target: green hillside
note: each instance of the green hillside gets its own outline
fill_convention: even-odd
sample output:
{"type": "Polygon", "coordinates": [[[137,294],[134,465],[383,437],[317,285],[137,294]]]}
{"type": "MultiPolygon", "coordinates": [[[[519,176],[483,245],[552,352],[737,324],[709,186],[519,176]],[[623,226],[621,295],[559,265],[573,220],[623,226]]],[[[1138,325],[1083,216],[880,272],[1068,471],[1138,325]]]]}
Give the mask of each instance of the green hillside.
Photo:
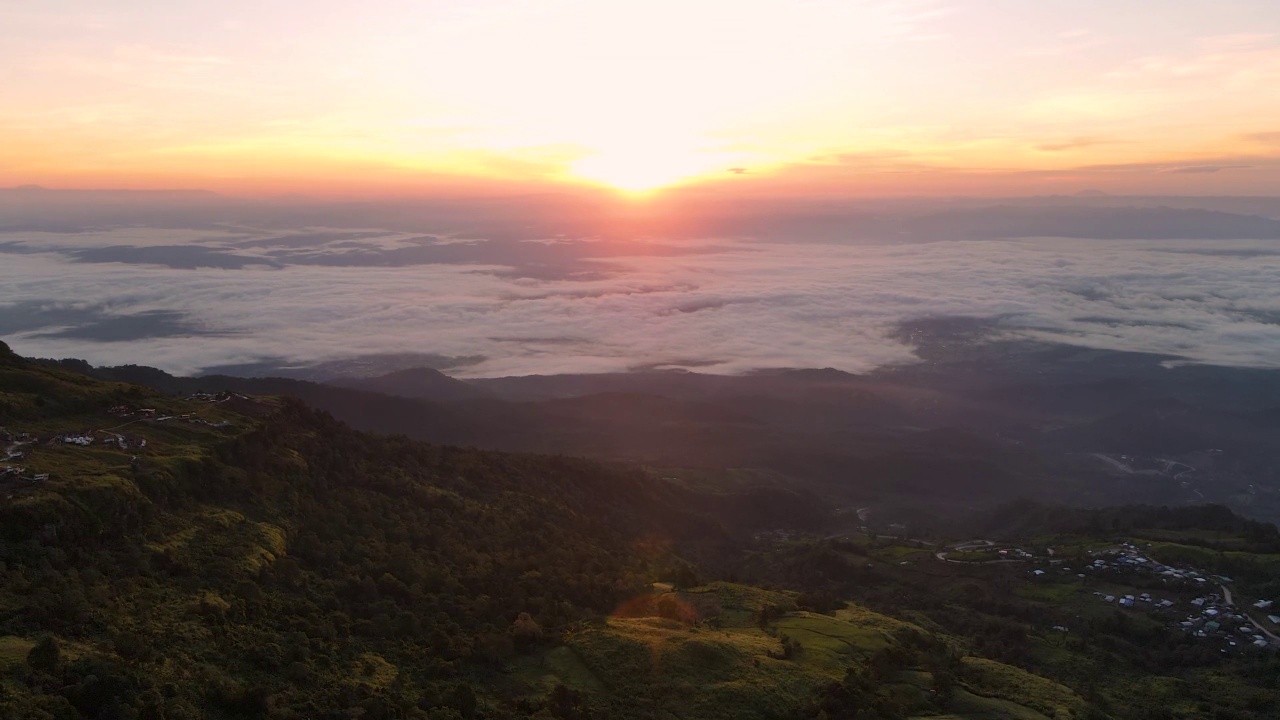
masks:
{"type": "Polygon", "coordinates": [[[0,699],[3,717],[329,717],[363,707],[366,717],[394,717],[451,707],[468,716],[478,689],[480,707],[497,708],[503,700],[483,691],[485,684],[525,642],[511,628],[521,612],[531,615],[547,638],[606,613],[655,578],[689,571],[656,538],[717,537],[715,523],[681,514],[681,502],[641,473],[567,459],[501,455],[362,435],[293,402],[232,397],[215,400],[165,398],[135,387],[92,381],[5,355],[0,373],[6,434],[31,440],[21,445],[23,477],[5,477],[0,513],[3,590],[0,594],[0,655],[8,669],[0,699]],[[28,649],[50,639],[60,650],[53,661],[32,664],[28,649]],[[101,430],[126,424],[132,448],[109,447],[101,430]],[[66,433],[93,435],[93,445],[77,446],[56,439],[66,433]],[[121,405],[157,410],[155,414],[121,416],[121,405]]]}
{"type": "Polygon", "coordinates": [[[25,720],[239,718],[663,718],[890,719],[909,718],[1219,718],[1261,720],[1276,694],[1258,679],[1275,675],[1274,654],[1221,658],[1175,644],[1148,620],[1116,620],[1066,579],[1030,584],[1021,571],[936,561],[931,550],[889,540],[809,537],[746,543],[725,525],[746,522],[730,488],[696,488],[633,468],[560,457],[496,453],[362,434],[293,400],[226,393],[173,396],[24,361],[0,346],[0,415],[7,472],[0,480],[0,717],[25,720]],[[1079,638],[1064,643],[1045,628],[1056,621],[1081,627],[1079,638]]]}
{"type": "Polygon", "coordinates": [[[825,615],[797,609],[795,593],[771,592],[740,585],[721,583],[652,596],[644,614],[624,607],[620,615],[567,635],[564,645],[518,665],[517,677],[549,691],[562,684],[588,705],[604,708],[606,717],[741,719],[799,718],[815,713],[825,717],[843,717],[842,710],[866,713],[870,717],[921,717],[947,713],[955,717],[1080,718],[1086,703],[1066,687],[1003,663],[963,656],[955,645],[917,626],[852,605],[825,615]]]}

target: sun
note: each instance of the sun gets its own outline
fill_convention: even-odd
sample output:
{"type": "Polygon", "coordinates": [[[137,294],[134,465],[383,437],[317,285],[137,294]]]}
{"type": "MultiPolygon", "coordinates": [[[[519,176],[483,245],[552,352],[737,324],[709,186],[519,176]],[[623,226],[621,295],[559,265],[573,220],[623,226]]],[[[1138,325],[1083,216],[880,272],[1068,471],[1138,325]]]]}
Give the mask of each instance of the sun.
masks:
{"type": "Polygon", "coordinates": [[[606,185],[630,193],[646,193],[697,179],[722,169],[724,160],[716,154],[672,147],[656,147],[643,144],[636,144],[623,148],[599,150],[572,164],[570,173],[577,178],[606,185]]]}

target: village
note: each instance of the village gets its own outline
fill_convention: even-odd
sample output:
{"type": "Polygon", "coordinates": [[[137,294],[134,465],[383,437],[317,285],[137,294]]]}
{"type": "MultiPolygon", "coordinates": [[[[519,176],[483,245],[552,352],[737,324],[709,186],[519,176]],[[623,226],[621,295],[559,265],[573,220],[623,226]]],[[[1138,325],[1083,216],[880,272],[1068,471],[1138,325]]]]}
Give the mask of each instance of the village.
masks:
{"type": "MultiPolygon", "coordinates": [[[[131,458],[131,465],[139,462],[137,453],[146,449],[149,442],[145,437],[116,431],[139,422],[169,423],[174,422],[205,426],[216,429],[226,429],[234,426],[228,421],[210,421],[192,413],[166,415],[153,408],[136,408],[126,405],[114,405],[106,410],[108,415],[123,421],[109,428],[63,431],[42,435],[24,431],[12,431],[5,427],[0,427],[0,444],[5,450],[0,462],[0,485],[6,492],[6,497],[12,499],[17,492],[30,489],[51,479],[51,473],[34,471],[22,463],[28,460],[32,448],[40,446],[66,446],[86,448],[95,445],[110,449],[134,453],[131,458]]],[[[191,394],[185,400],[215,404],[234,399],[249,400],[246,396],[228,392],[191,394]]]]}
{"type": "MultiPolygon", "coordinates": [[[[1170,566],[1150,558],[1131,543],[1123,543],[1111,549],[1090,551],[1089,555],[1092,559],[1075,573],[1077,578],[1097,578],[1114,584],[1129,585],[1137,578],[1151,584],[1158,580],[1160,590],[1122,594],[1094,590],[1093,594],[1101,603],[1112,603],[1119,607],[1156,613],[1170,625],[1194,637],[1221,642],[1223,652],[1246,646],[1275,649],[1280,648],[1280,637],[1235,603],[1230,587],[1231,578],[1211,575],[1195,568],[1170,566]]],[[[1073,572],[1059,560],[1058,567],[1038,568],[1029,572],[1034,578],[1044,577],[1051,572],[1073,572]]],[[[1274,601],[1260,600],[1251,605],[1255,610],[1266,611],[1272,607],[1274,601]]],[[[1280,615],[1267,615],[1267,623],[1280,628],[1280,615]]]]}
{"type": "MultiPolygon", "coordinates": [[[[1155,560],[1132,541],[1103,548],[1060,548],[998,543],[980,538],[939,547],[932,543],[899,535],[896,540],[933,556],[938,561],[960,565],[1001,567],[1032,566],[1025,574],[1031,583],[1066,583],[1090,590],[1094,601],[1124,610],[1150,613],[1169,627],[1206,642],[1220,643],[1223,654],[1242,648],[1280,650],[1280,609],[1271,598],[1246,602],[1236,597],[1231,590],[1232,578],[1211,574],[1195,567],[1169,565],[1155,560]]],[[[786,541],[795,534],[780,530],[755,535],[757,541],[786,541]]],[[[873,534],[862,528],[869,538],[894,539],[894,536],[873,534]]],[[[919,561],[903,559],[896,564],[909,565],[919,561]]],[[[1060,625],[1052,629],[1066,633],[1070,629],[1060,625]]]]}

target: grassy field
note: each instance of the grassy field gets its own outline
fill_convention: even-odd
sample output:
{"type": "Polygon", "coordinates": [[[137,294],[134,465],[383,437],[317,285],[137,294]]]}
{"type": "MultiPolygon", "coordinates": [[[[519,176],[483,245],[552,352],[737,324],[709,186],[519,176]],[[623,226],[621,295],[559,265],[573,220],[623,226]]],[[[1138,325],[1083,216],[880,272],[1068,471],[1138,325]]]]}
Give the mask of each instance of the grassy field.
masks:
{"type": "Polygon", "coordinates": [[[6,671],[25,662],[26,655],[36,643],[31,639],[12,636],[0,637],[0,668],[6,671]]]}
{"type": "Polygon", "coordinates": [[[993,549],[987,549],[985,550],[971,550],[951,551],[947,553],[947,559],[952,561],[963,562],[988,562],[1006,559],[993,549]]]}
{"type": "MultiPolygon", "coordinates": [[[[792,596],[724,582],[678,594],[713,614],[717,622],[685,623],[653,617],[613,618],[570,635],[564,645],[518,664],[514,676],[528,687],[545,691],[559,683],[586,694],[607,709],[609,717],[683,718],[760,720],[793,717],[816,698],[824,687],[843,678],[848,667],[861,667],[874,652],[898,644],[901,631],[926,632],[917,626],[852,605],[829,616],[795,610],[792,596]],[[792,607],[763,630],[751,619],[765,606],[792,607]],[[790,659],[783,659],[781,637],[786,635],[800,646],[790,659]]],[[[1011,666],[974,659],[973,676],[981,681],[973,687],[960,687],[953,702],[957,717],[1039,720],[1050,717],[1070,718],[1081,701],[1065,688],[1011,666]]],[[[911,669],[885,685],[883,690],[924,702],[934,681],[925,669],[911,669]]]]}
{"type": "Polygon", "coordinates": [[[1136,530],[1131,533],[1135,538],[1147,540],[1175,543],[1184,543],[1188,541],[1206,542],[1210,543],[1215,547],[1226,549],[1241,548],[1248,545],[1248,540],[1236,533],[1219,531],[1201,530],[1143,529],[1136,530]]]}
{"type": "MultiPolygon", "coordinates": [[[[1092,590],[1086,590],[1083,585],[1077,582],[1065,581],[1061,582],[1037,582],[1017,586],[1014,592],[1020,597],[1030,600],[1049,603],[1065,603],[1083,594],[1093,599],[1092,590]]],[[[1074,575],[1070,580],[1075,580],[1074,575]]]]}
{"type": "Polygon", "coordinates": [[[878,547],[869,551],[869,557],[883,562],[924,561],[935,561],[934,556],[935,549],[929,548],[921,548],[912,546],[895,544],[885,547],[878,547]]]}
{"type": "Polygon", "coordinates": [[[1280,573],[1280,554],[1266,554],[1232,550],[1224,551],[1197,546],[1168,542],[1152,542],[1148,551],[1152,556],[1166,563],[1194,565],[1210,571],[1233,564],[1249,564],[1264,568],[1269,572],[1280,573]]]}
{"type": "Polygon", "coordinates": [[[1084,702],[1066,686],[1001,663],[977,657],[967,657],[963,661],[966,667],[970,691],[988,698],[994,698],[1023,705],[1050,718],[1066,718],[1079,717],[1084,709],[1084,702]]]}

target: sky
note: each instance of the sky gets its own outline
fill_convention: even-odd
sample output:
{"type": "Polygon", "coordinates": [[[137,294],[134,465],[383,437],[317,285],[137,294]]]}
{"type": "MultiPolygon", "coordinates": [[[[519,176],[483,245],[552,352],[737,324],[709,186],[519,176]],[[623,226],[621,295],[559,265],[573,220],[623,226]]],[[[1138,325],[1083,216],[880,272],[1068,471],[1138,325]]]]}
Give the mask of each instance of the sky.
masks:
{"type": "Polygon", "coordinates": [[[640,0],[387,0],[286,2],[282,0],[40,0],[0,0],[0,185],[36,184],[58,188],[203,188],[240,196],[509,196],[534,193],[713,194],[724,198],[1037,195],[1097,190],[1115,194],[1280,195],[1280,4],[1270,0],[640,0]]]}

